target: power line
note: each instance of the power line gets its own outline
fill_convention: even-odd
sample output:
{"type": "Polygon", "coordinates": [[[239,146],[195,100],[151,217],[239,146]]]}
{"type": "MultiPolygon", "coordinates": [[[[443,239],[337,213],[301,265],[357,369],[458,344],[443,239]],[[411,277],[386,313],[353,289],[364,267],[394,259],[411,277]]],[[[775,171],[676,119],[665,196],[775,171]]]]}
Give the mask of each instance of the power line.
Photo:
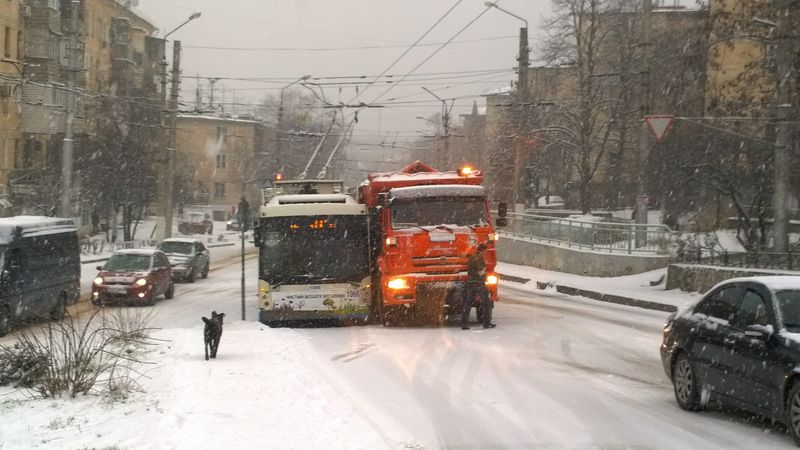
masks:
{"type": "MultiPolygon", "coordinates": [[[[414,48],[434,29],[459,5],[464,1],[462,0],[458,0],[432,25],[410,46],[399,56],[373,80],[373,84],[368,85],[361,93],[365,92],[376,82],[383,76],[414,48]]],[[[350,99],[347,103],[351,103],[361,95],[358,93],[350,99]]]]}
{"type": "MultiPolygon", "coordinates": [[[[183,46],[182,48],[205,50],[256,52],[325,52],[344,51],[367,50],[382,50],[398,48],[406,48],[408,45],[369,45],[367,46],[337,47],[232,47],[210,46],[183,46]]],[[[496,36],[492,37],[454,41],[450,44],[461,44],[510,39],[517,39],[517,36],[496,36]]],[[[431,43],[417,44],[416,47],[429,47],[441,45],[440,41],[431,43]]]]}
{"type": "Polygon", "coordinates": [[[375,103],[382,97],[393,89],[399,84],[403,82],[406,78],[414,73],[418,69],[437,54],[445,47],[479,19],[500,0],[498,0],[490,4],[472,20],[463,27],[449,39],[438,47],[438,48],[421,62],[405,75],[399,81],[388,88],[374,99],[371,103],[375,103]]]}

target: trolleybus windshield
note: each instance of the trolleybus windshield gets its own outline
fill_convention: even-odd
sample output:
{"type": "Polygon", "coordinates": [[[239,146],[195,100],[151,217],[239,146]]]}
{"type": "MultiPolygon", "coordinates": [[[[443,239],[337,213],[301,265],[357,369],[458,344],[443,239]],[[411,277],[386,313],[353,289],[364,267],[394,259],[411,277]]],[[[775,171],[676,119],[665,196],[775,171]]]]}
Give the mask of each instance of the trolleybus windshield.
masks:
{"type": "Polygon", "coordinates": [[[274,286],[282,284],[315,284],[353,282],[360,282],[368,272],[368,249],[367,220],[365,215],[343,215],[341,216],[302,216],[262,218],[260,222],[260,278],[274,286]]]}

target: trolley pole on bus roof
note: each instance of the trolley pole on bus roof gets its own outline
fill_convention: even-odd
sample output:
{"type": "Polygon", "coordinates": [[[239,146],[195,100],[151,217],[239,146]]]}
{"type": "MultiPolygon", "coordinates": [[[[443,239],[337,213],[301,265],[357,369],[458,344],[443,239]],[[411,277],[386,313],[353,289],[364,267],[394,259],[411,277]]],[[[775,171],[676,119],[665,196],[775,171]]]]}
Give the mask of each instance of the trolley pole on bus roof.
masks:
{"type": "Polygon", "coordinates": [[[246,320],[245,299],[245,233],[249,230],[250,218],[250,206],[243,193],[238,209],[237,217],[241,231],[241,317],[243,321],[246,320]]]}

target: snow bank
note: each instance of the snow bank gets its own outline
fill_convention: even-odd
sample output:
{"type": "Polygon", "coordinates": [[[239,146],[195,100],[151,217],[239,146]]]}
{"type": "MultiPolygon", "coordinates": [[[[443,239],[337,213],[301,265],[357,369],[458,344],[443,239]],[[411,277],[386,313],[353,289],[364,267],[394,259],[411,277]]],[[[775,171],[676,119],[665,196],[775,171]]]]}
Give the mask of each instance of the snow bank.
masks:
{"type": "Polygon", "coordinates": [[[8,448],[100,448],[111,447],[144,449],[281,448],[369,449],[399,447],[394,443],[313,367],[307,356],[311,351],[304,337],[290,329],[270,329],[260,324],[236,321],[226,322],[217,360],[204,361],[201,317],[197,317],[197,328],[163,330],[153,335],[164,342],[145,356],[154,364],[142,368],[147,376],[139,381],[145,391],[120,402],[109,402],[100,397],[85,397],[74,400],[33,400],[8,388],[0,388],[0,395],[7,400],[0,407],[0,442],[8,448]]]}
{"type": "Polygon", "coordinates": [[[701,296],[697,293],[689,293],[677,290],[664,290],[664,283],[667,269],[662,269],[629,276],[600,278],[539,269],[534,267],[517,265],[499,262],[496,267],[497,273],[531,280],[524,284],[505,281],[500,281],[502,285],[533,292],[538,292],[537,283],[553,286],[561,285],[608,294],[671,305],[679,307],[696,302],[701,296]],[[664,280],[655,286],[651,286],[651,282],[658,282],[663,276],[664,280]]]}

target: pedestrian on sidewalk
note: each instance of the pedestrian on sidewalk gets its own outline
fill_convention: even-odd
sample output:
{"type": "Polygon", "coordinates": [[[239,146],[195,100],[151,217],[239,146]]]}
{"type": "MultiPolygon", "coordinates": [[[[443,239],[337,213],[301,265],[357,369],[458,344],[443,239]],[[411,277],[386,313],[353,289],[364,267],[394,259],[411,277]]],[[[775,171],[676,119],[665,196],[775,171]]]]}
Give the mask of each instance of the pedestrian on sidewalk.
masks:
{"type": "Polygon", "coordinates": [[[467,279],[464,290],[463,307],[461,322],[461,327],[464,331],[469,329],[468,322],[471,308],[473,306],[476,294],[480,296],[480,303],[483,316],[483,328],[494,328],[496,325],[491,322],[492,312],[492,302],[490,299],[488,290],[485,284],[486,272],[485,254],[486,244],[480,243],[473,254],[469,256],[467,264],[468,272],[467,279]]]}

